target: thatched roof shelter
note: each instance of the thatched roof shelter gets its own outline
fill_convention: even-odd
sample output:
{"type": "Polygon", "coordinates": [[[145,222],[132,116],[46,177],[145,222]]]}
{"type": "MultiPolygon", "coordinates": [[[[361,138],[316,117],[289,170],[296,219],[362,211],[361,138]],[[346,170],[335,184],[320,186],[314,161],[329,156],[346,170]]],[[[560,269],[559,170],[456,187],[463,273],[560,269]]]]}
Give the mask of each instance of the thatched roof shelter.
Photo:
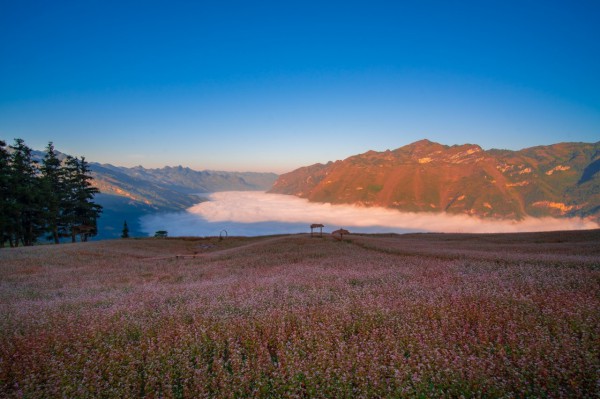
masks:
{"type": "Polygon", "coordinates": [[[321,238],[322,234],[322,228],[325,227],[323,224],[312,224],[310,225],[311,233],[311,238],[313,235],[313,229],[318,228],[320,229],[319,235],[321,238]]]}
{"type": "Polygon", "coordinates": [[[333,231],[331,234],[334,236],[338,235],[340,236],[340,240],[343,240],[343,235],[347,235],[351,233],[348,230],[344,229],[340,229],[333,231]]]}

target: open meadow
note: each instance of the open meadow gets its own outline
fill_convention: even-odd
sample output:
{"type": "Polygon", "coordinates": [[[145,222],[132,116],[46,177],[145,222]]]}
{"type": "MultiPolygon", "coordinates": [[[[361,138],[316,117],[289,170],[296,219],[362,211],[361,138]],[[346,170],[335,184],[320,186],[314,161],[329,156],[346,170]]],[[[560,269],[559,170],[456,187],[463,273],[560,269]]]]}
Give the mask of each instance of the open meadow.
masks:
{"type": "Polygon", "coordinates": [[[550,233],[469,235],[462,234],[352,235],[343,241],[299,235],[246,238],[131,239],[0,250],[0,397],[48,398],[131,397],[177,398],[312,397],[350,398],[391,397],[600,397],[600,230],[550,233]]]}

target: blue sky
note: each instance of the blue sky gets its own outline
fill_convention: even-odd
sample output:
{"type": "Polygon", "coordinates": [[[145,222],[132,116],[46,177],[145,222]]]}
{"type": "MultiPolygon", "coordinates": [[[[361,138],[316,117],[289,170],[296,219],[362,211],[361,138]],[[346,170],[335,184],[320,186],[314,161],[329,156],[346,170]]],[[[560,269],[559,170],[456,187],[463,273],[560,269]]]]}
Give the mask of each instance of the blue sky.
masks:
{"type": "Polygon", "coordinates": [[[486,148],[519,148],[565,141],[600,141],[600,1],[397,1],[340,2],[310,1],[72,1],[0,1],[0,137],[8,141],[20,136],[33,148],[42,149],[51,139],[59,150],[95,161],[130,166],[156,167],[179,164],[197,169],[244,170],[284,172],[303,165],[339,159],[369,150],[393,149],[423,138],[447,144],[477,143],[486,148]]]}

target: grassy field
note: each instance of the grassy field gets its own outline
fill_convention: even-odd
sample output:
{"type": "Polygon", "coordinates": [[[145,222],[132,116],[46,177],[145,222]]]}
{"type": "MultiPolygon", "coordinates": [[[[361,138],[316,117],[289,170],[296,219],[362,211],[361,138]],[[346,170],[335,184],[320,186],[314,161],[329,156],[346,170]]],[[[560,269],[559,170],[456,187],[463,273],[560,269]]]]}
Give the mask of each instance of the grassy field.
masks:
{"type": "Polygon", "coordinates": [[[300,235],[274,237],[214,239],[150,239],[109,241],[0,250],[0,397],[48,398],[211,397],[225,398],[276,397],[600,397],[600,231],[498,235],[468,235],[436,234],[350,236],[346,241],[300,235]]]}

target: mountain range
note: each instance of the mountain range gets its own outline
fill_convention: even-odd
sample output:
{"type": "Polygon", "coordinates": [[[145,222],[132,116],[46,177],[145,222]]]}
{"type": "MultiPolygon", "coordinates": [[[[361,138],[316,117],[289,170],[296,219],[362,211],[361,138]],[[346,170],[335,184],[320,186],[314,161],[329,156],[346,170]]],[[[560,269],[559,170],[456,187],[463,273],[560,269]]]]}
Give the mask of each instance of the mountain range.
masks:
{"type": "Polygon", "coordinates": [[[133,202],[144,205],[156,210],[167,210],[174,211],[184,209],[198,202],[198,196],[204,193],[223,191],[267,190],[277,178],[277,174],[269,173],[241,172],[207,171],[196,171],[183,166],[171,167],[167,166],[159,169],[149,169],[139,166],[130,168],[114,166],[109,164],[90,163],[94,184],[103,194],[124,197],[133,202]]]}
{"type": "Polygon", "coordinates": [[[341,160],[303,167],[279,176],[269,192],[293,195],[316,202],[386,207],[408,212],[446,212],[456,214],[466,214],[484,218],[520,220],[528,216],[572,217],[577,216],[600,220],[600,143],[562,143],[545,146],[538,146],[517,151],[492,149],[484,151],[479,145],[469,144],[448,146],[426,140],[422,140],[391,151],[370,151],[341,160]]]}
{"type": "Polygon", "coordinates": [[[139,166],[129,168],[97,163],[90,163],[94,184],[102,192],[96,196],[96,202],[103,206],[103,213],[99,221],[99,238],[115,238],[120,236],[124,220],[128,222],[131,235],[143,235],[139,223],[139,217],[149,213],[181,211],[204,200],[202,194],[221,191],[248,191],[259,190],[264,191],[270,188],[278,176],[272,173],[210,171],[196,171],[183,166],[149,169],[139,166]]]}
{"type": "MultiPolygon", "coordinates": [[[[152,213],[182,211],[195,204],[204,201],[203,194],[221,191],[246,191],[257,190],[297,196],[315,202],[385,207],[407,212],[445,212],[455,214],[466,214],[482,218],[519,220],[529,216],[584,217],[600,222],[600,143],[565,143],[533,147],[517,151],[492,149],[487,151],[474,144],[448,146],[426,140],[422,140],[397,149],[380,152],[370,151],[341,160],[303,167],[279,176],[273,173],[208,171],[197,171],[181,166],[152,169],[141,167],[122,167],[90,162],[93,182],[102,192],[96,196],[96,202],[103,206],[103,213],[99,222],[99,239],[120,237],[123,222],[127,221],[132,236],[144,235],[139,224],[140,216],[152,213]]],[[[34,151],[34,157],[43,158],[43,152],[34,151]]],[[[59,159],[67,156],[59,153],[59,159]]]]}

